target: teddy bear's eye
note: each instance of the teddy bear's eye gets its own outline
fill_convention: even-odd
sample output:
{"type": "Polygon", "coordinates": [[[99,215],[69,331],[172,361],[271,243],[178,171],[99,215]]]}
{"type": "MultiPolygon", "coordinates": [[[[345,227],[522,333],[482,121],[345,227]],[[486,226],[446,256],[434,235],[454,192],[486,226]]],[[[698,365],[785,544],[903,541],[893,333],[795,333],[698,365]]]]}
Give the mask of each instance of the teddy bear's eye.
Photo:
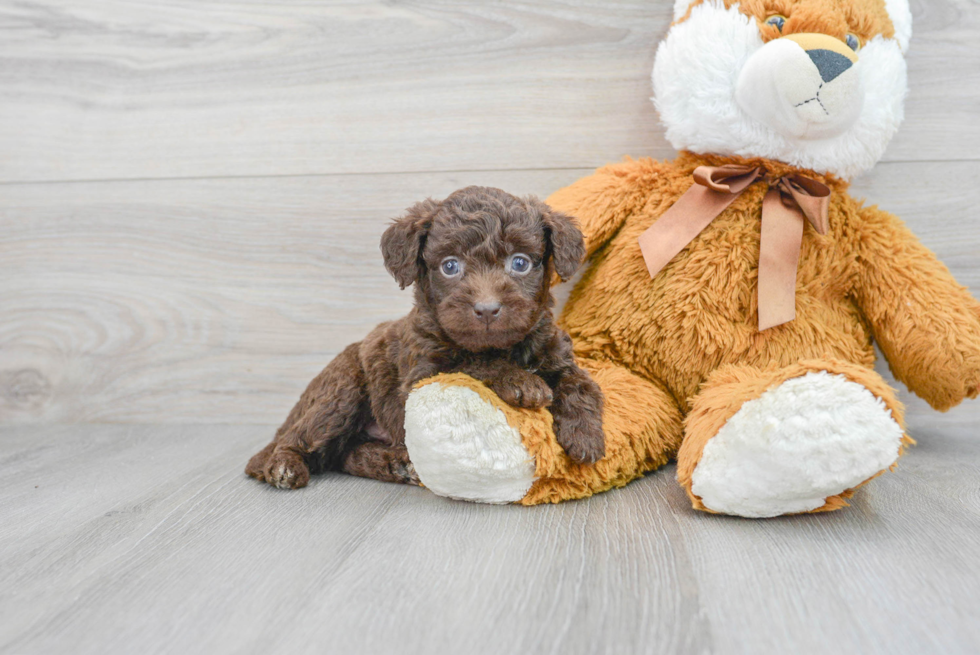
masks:
{"type": "Polygon", "coordinates": [[[776,27],[781,33],[786,21],[786,16],[776,14],[771,16],[766,19],[765,24],[771,26],[776,27]]]}
{"type": "Polygon", "coordinates": [[[861,46],[861,41],[859,37],[852,33],[848,33],[845,38],[845,43],[854,51],[858,51],[861,46]]]}

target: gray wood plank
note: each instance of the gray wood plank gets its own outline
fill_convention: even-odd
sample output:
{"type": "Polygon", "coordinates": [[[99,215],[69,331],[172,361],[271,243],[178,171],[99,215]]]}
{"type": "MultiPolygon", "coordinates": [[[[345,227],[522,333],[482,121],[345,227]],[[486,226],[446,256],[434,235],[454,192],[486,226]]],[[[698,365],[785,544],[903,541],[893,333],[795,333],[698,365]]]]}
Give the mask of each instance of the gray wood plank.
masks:
{"type": "MultiPolygon", "coordinates": [[[[0,182],[18,181],[592,167],[630,155],[671,156],[649,98],[653,54],[670,21],[672,0],[569,0],[560,4],[543,0],[484,3],[298,1],[259,3],[216,0],[139,3],[117,1],[32,0],[0,5],[0,182]]],[[[906,123],[885,157],[891,161],[977,159],[980,126],[974,119],[980,100],[980,49],[975,48],[980,12],[970,0],[914,1],[915,35],[909,58],[910,86],[906,123]]]]}
{"type": "Polygon", "coordinates": [[[585,501],[537,508],[476,505],[439,499],[427,491],[336,475],[318,476],[307,490],[285,493],[246,479],[240,472],[246,457],[269,437],[272,426],[25,426],[0,428],[0,638],[0,651],[13,653],[348,652],[394,653],[609,652],[706,653],[972,653],[980,649],[980,564],[975,556],[980,527],[978,488],[980,441],[963,428],[921,444],[892,472],[860,491],[852,507],[838,513],[758,521],[718,517],[692,512],[669,467],[624,488],[585,501]]]}
{"type": "MultiPolygon", "coordinates": [[[[410,305],[410,292],[400,292],[383,268],[377,244],[386,222],[412,203],[428,195],[441,197],[461,185],[480,183],[543,196],[589,172],[583,169],[554,171],[55,184],[0,185],[0,422],[160,422],[275,423],[283,418],[308,381],[346,344],[359,340],[379,321],[403,315],[410,305]]],[[[980,164],[974,163],[885,164],[855,187],[855,195],[868,197],[901,216],[950,266],[956,275],[980,298],[980,234],[972,220],[980,200],[980,164]]],[[[955,408],[949,417],[964,424],[980,425],[980,402],[955,408]]],[[[938,416],[920,404],[912,403],[911,424],[929,429],[938,416]]]]}
{"type": "Polygon", "coordinates": [[[477,182],[504,187],[519,193],[556,188],[589,171],[533,172],[235,180],[0,186],[0,403],[0,420],[275,422],[288,411],[298,392],[341,348],[363,337],[378,322],[403,315],[411,305],[411,292],[402,292],[384,270],[378,244],[387,222],[427,195],[444,196],[456,188],[477,182]]]}

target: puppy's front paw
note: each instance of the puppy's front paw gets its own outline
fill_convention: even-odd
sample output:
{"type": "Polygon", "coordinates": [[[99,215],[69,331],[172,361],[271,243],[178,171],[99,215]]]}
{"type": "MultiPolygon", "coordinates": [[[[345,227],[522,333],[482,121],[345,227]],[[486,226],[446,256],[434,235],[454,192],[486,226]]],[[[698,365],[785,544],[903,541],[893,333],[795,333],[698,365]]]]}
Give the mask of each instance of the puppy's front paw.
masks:
{"type": "Polygon", "coordinates": [[[554,415],[554,431],[558,442],[572,460],[577,463],[592,464],[603,458],[605,454],[605,440],[600,419],[583,413],[572,412],[554,415]]]}
{"type": "Polygon", "coordinates": [[[309,469],[301,457],[295,453],[288,451],[276,451],[268,458],[263,472],[265,481],[278,488],[285,489],[296,489],[306,486],[309,481],[309,469]]]}
{"type": "Polygon", "coordinates": [[[553,393],[551,389],[543,379],[532,373],[522,370],[518,370],[491,381],[489,386],[503,401],[513,406],[531,409],[535,409],[548,406],[552,403],[553,393]]]}

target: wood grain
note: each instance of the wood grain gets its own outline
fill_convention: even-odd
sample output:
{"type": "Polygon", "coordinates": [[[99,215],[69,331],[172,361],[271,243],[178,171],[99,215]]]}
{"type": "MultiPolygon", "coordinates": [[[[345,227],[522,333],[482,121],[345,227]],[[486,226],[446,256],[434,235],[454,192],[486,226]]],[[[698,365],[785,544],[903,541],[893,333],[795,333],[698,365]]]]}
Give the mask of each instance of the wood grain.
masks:
{"type": "Polygon", "coordinates": [[[522,193],[559,187],[586,173],[581,171],[383,176],[0,186],[0,408],[0,421],[133,421],[274,422],[283,417],[305,384],[343,347],[362,338],[378,322],[405,314],[410,306],[410,291],[402,292],[384,270],[378,244],[387,222],[427,195],[444,196],[459,186],[478,181],[522,193]]]}
{"type": "Polygon", "coordinates": [[[980,647],[980,564],[975,556],[980,517],[976,480],[980,472],[980,443],[964,429],[919,447],[894,471],[860,490],[851,508],[832,514],[751,521],[694,513],[669,469],[586,501],[531,508],[467,504],[439,498],[426,491],[336,475],[320,476],[301,492],[281,492],[243,477],[242,462],[267,439],[271,426],[49,426],[0,429],[0,609],[0,651],[15,653],[335,652],[340,653],[889,653],[975,653],[980,647]]]}
{"type": "MultiPolygon", "coordinates": [[[[162,181],[0,186],[0,414],[0,422],[107,422],[274,423],[282,418],[309,380],[344,346],[362,338],[375,323],[404,314],[410,305],[410,292],[401,292],[384,271],[377,243],[387,221],[424,196],[440,197],[465,184],[480,183],[543,196],[589,172],[585,170],[162,181]]],[[[882,200],[881,206],[898,214],[948,263],[956,276],[980,297],[980,237],[971,222],[980,201],[980,164],[885,164],[855,187],[855,195],[882,200]]],[[[974,426],[980,419],[980,403],[967,403],[949,415],[974,426]]],[[[930,427],[937,414],[913,403],[911,425],[930,427]]]]}
{"type": "MultiPolygon", "coordinates": [[[[532,509],[448,502],[422,490],[328,474],[299,493],[276,492],[241,475],[246,458],[264,444],[310,378],[338,351],[384,319],[403,315],[411,301],[383,271],[377,242],[387,221],[415,201],[473,183],[542,196],[625,154],[672,158],[649,98],[653,53],[670,20],[672,0],[506,0],[494,3],[204,0],[26,0],[0,4],[0,505],[0,653],[499,653],[975,653],[979,651],[980,401],[940,415],[900,388],[917,444],[896,470],[861,489],[848,511],[753,522],[693,513],[670,468],[587,501],[532,509]]],[[[980,297],[980,121],[980,5],[974,0],[915,0],[906,122],[876,170],[853,190],[899,215],[980,297]]]]}
{"type": "MultiPolygon", "coordinates": [[[[29,181],[568,168],[593,167],[625,155],[671,156],[649,97],[653,55],[670,22],[672,1],[514,0],[493,3],[300,1],[265,3],[189,0],[160,3],[110,1],[29,0],[0,6],[0,182],[29,181]]],[[[980,48],[975,47],[980,11],[970,0],[914,1],[915,35],[908,59],[911,91],[904,126],[885,156],[887,161],[977,160],[980,140],[980,48]]]]}

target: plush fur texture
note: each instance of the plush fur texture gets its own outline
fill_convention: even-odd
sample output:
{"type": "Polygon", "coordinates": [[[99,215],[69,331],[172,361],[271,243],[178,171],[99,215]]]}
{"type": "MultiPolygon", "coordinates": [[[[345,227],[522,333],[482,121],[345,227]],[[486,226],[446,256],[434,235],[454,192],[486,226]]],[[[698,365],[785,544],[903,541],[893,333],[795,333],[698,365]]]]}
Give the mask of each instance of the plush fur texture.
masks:
{"type": "Polygon", "coordinates": [[[509,404],[532,409],[551,405],[556,438],[573,460],[592,463],[604,454],[601,390],[573,360],[569,336],[554,325],[550,285],[553,274],[566,279],[574,274],[584,254],[583,239],[573,220],[532,198],[520,199],[497,189],[468,186],[440,202],[429,200],[417,204],[390,226],[381,239],[385,265],[402,287],[415,284],[415,306],[407,318],[379,325],[363,342],[349,346],[313,380],[271,443],[249,462],[246,473],[283,489],[307,485],[311,466],[316,470],[339,468],[354,474],[399,482],[419,482],[404,445],[405,401],[417,381],[439,373],[461,371],[481,380],[509,404]]]}
{"type": "Polygon", "coordinates": [[[572,336],[580,365],[591,372],[606,394],[607,457],[590,467],[562,466],[542,473],[540,460],[555,451],[546,415],[523,412],[517,426],[528,454],[536,458],[536,481],[520,503],[550,502],[582,497],[625,482],[677,456],[679,481],[697,509],[753,516],[839,509],[858,486],[890,468],[911,440],[902,431],[902,410],[892,390],[873,370],[877,342],[898,379],[941,412],[980,391],[980,305],[896,217],[849,196],[847,178],[874,165],[900,120],[905,86],[902,56],[910,31],[907,4],[882,0],[746,0],[740,3],[705,0],[677,5],[677,20],[659,51],[654,78],[658,105],[670,139],[685,151],[675,161],[630,160],[605,167],[548,198],[551,207],[578,217],[592,264],[571,294],[561,321],[572,336]],[[855,33],[864,44],[857,54],[866,98],[856,122],[835,138],[790,140],[745,114],[735,101],[735,83],[746,60],[767,43],[795,35],[805,53],[812,40],[803,33],[844,38],[855,33]],[[796,286],[796,320],[759,332],[757,291],[762,201],[772,179],[801,173],[831,188],[828,234],[804,229],[796,286]],[[662,270],[651,279],[636,240],[692,186],[695,167],[729,164],[759,167],[765,172],[662,270]],[[781,30],[763,22],[775,13],[787,17],[781,30]]]}
{"type": "MultiPolygon", "coordinates": [[[[685,155],[669,164],[643,160],[608,167],[551,197],[555,206],[578,213],[594,263],[570,298],[564,317],[579,356],[612,360],[653,380],[664,382],[684,415],[692,411],[717,382],[710,374],[728,364],[754,371],[797,366],[802,360],[838,361],[863,370],[849,374],[883,401],[899,421],[900,414],[891,392],[872,370],[876,340],[899,379],[941,411],[977,394],[980,383],[980,306],[950,275],[947,269],[893,216],[850,198],[845,181],[805,171],[833,189],[828,235],[805,229],[797,281],[797,319],[761,333],[756,329],[759,226],[765,183],[755,183],[654,279],[650,279],[635,245],[637,237],[689,186],[695,166],[737,163],[762,166],[778,177],[793,169],[771,161],[685,155]]],[[[769,379],[764,386],[730,387],[724,392],[730,403],[713,416],[718,428],[746,401],[760,396],[777,381],[769,379]]],[[[695,444],[713,438],[718,430],[688,423],[683,442],[695,444]]],[[[690,491],[690,478],[684,475],[684,447],[679,458],[679,480],[690,491]]]]}
{"type": "MultiPolygon", "coordinates": [[[[830,33],[828,27],[836,23],[839,27],[842,20],[862,26],[864,34],[880,31],[887,37],[897,39],[903,52],[907,51],[912,31],[912,18],[908,0],[852,0],[818,0],[806,2],[798,0],[728,0],[726,6],[738,5],[742,11],[763,21],[770,16],[776,14],[788,17],[803,15],[810,21],[816,23],[817,31],[830,33]]],[[[691,8],[712,0],[674,0],[674,21],[679,22],[688,17],[691,8]]],[[[797,31],[815,31],[810,29],[797,31]]]]}
{"type": "Polygon", "coordinates": [[[555,206],[577,210],[594,263],[572,294],[562,319],[575,340],[577,354],[619,359],[647,377],[665,381],[685,412],[709,373],[723,364],[740,363],[756,366],[787,365],[805,359],[829,357],[870,367],[874,362],[873,339],[881,346],[898,378],[941,411],[977,393],[980,372],[980,306],[896,217],[851,198],[843,180],[802,171],[832,188],[828,235],[820,235],[808,227],[804,233],[797,279],[797,320],[761,333],[756,329],[757,299],[756,294],[761,205],[767,186],[764,181],[755,182],[654,279],[650,279],[636,245],[637,237],[692,184],[691,174],[698,165],[739,164],[764,167],[777,177],[798,169],[767,160],[699,156],[687,153],[672,162],[635,161],[609,166],[551,197],[555,206]]]}
{"type": "Polygon", "coordinates": [[[811,360],[787,367],[759,369],[731,364],[712,373],[686,419],[686,437],[678,455],[678,478],[697,508],[709,511],[755,517],[837,508],[846,505],[844,495],[895,463],[905,446],[912,443],[903,433],[902,408],[893,393],[873,371],[837,361],[811,360]]]}
{"type": "MultiPolygon", "coordinates": [[[[653,72],[654,101],[666,128],[666,137],[676,149],[702,153],[767,158],[847,179],[873,168],[903,119],[906,88],[906,69],[900,42],[894,38],[894,28],[881,0],[866,0],[848,3],[826,0],[720,2],[715,0],[693,3],[684,19],[674,26],[658,49],[653,72]],[[855,121],[839,133],[820,138],[803,137],[788,134],[748,113],[736,100],[736,92],[747,63],[763,54],[759,51],[788,44],[778,36],[814,32],[842,39],[850,32],[864,40],[853,73],[860,83],[860,93],[855,92],[849,102],[861,107],[855,121]],[[771,14],[782,14],[788,17],[782,33],[761,23],[771,14]]],[[[777,95],[801,76],[787,73],[775,81],[785,88],[772,91],[777,95]]],[[[764,99],[769,106],[774,102],[772,97],[764,99]]]]}
{"type": "MultiPolygon", "coordinates": [[[[496,504],[517,502],[525,496],[535,481],[535,462],[523,446],[519,422],[513,426],[511,422],[520,415],[482,384],[461,374],[442,374],[409,396],[406,411],[406,446],[411,450],[413,462],[427,488],[437,494],[457,499],[496,504]]],[[[547,414],[542,409],[534,414],[547,414]]]]}
{"type": "Polygon", "coordinates": [[[420,382],[419,389],[411,394],[406,409],[406,443],[427,487],[440,495],[484,502],[514,501],[529,505],[581,498],[626,484],[646,471],[662,466],[681,443],[682,417],[666,389],[622,368],[602,361],[582,360],[581,364],[607,394],[603,417],[607,454],[595,464],[575,463],[554,439],[552,413],[544,409],[530,410],[513,407],[501,400],[483,384],[463,374],[442,375],[420,382]],[[516,496],[517,481],[532,485],[523,496],[516,496]],[[512,431],[501,430],[501,413],[512,431]],[[533,463],[533,474],[528,478],[528,462],[533,463]],[[526,457],[514,456],[515,449],[526,457]],[[459,387],[469,393],[459,395],[459,387]]]}
{"type": "Polygon", "coordinates": [[[912,16],[908,0],[885,0],[886,10],[891,21],[894,32],[894,37],[899,44],[904,55],[908,50],[912,33],[912,16]]]}

